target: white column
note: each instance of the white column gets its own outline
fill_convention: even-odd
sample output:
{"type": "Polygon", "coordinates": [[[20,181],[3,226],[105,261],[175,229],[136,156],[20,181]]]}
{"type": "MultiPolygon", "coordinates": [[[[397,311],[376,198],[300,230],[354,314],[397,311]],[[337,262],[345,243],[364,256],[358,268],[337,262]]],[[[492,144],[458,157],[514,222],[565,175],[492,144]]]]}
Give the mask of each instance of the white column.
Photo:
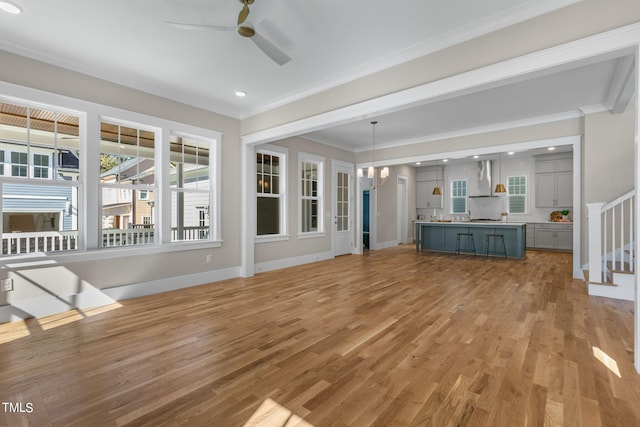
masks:
{"type": "Polygon", "coordinates": [[[255,258],[256,211],[255,188],[256,164],[255,149],[253,145],[243,143],[242,148],[242,231],[241,236],[242,240],[241,253],[241,269],[240,273],[242,277],[249,277],[254,276],[255,258]]]}
{"type": "Polygon", "coordinates": [[[602,207],[606,204],[602,202],[595,203],[587,203],[588,229],[588,254],[589,276],[589,282],[603,282],[602,269],[602,214],[601,216],[602,207]]]}
{"type": "Polygon", "coordinates": [[[355,187],[354,194],[355,209],[354,228],[355,232],[354,241],[354,247],[353,254],[363,254],[363,206],[362,201],[363,195],[363,191],[361,179],[358,175],[358,170],[360,169],[360,165],[356,165],[354,176],[355,187]]]}
{"type": "Polygon", "coordinates": [[[80,139],[81,143],[80,160],[81,174],[84,170],[84,186],[79,196],[83,210],[79,225],[79,233],[83,240],[79,245],[79,249],[94,249],[99,248],[101,243],[102,215],[100,204],[101,197],[100,190],[100,161],[100,114],[97,109],[91,108],[86,113],[80,115],[80,139]]]}

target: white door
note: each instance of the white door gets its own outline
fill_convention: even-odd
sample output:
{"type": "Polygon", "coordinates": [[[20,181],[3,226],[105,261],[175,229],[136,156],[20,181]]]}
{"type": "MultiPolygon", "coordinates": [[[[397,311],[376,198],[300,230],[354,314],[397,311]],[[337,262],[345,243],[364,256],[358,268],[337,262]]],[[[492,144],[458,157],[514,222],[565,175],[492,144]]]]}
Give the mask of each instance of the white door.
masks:
{"type": "Polygon", "coordinates": [[[337,256],[352,253],[353,241],[353,218],[352,214],[353,206],[353,168],[344,164],[334,163],[333,166],[333,228],[334,256],[337,256]]]}

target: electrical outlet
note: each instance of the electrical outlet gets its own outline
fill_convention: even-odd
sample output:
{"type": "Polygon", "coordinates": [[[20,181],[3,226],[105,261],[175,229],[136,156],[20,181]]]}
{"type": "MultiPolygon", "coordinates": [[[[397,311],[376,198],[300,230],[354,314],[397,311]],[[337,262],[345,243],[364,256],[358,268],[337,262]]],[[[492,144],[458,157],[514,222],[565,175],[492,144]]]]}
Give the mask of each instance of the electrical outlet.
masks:
{"type": "Polygon", "coordinates": [[[206,257],[206,261],[207,263],[211,263],[212,261],[212,256],[211,254],[207,254],[206,257]]]}
{"type": "Polygon", "coordinates": [[[6,278],[8,279],[4,279],[0,280],[0,291],[4,292],[13,291],[13,279],[11,278],[6,278]]]}

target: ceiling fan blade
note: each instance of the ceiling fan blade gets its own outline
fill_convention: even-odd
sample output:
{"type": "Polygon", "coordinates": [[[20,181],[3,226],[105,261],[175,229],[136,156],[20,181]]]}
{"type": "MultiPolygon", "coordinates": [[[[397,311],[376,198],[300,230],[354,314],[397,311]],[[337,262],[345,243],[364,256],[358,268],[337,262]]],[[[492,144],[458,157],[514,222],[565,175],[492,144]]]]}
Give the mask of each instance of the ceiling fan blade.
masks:
{"type": "Polygon", "coordinates": [[[273,44],[263,37],[256,33],[251,39],[266,55],[279,65],[284,65],[292,59],[273,44]]]}
{"type": "Polygon", "coordinates": [[[207,25],[209,24],[196,24],[184,23],[168,21],[162,21],[166,24],[173,27],[185,30],[193,30],[200,31],[204,30],[213,31],[235,31],[237,27],[233,26],[207,25]]]}
{"type": "Polygon", "coordinates": [[[245,22],[248,16],[250,11],[248,6],[247,5],[246,1],[245,3],[239,14],[238,19],[238,25],[240,25],[245,22]]]}

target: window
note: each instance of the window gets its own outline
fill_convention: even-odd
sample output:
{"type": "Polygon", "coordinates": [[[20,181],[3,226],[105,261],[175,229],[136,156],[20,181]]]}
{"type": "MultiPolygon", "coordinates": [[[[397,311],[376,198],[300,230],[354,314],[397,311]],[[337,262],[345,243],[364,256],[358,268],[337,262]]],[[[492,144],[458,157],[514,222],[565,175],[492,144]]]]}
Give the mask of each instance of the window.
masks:
{"type": "Polygon", "coordinates": [[[12,171],[11,175],[15,177],[27,177],[27,153],[23,152],[11,151],[11,157],[12,171]]]}
{"type": "Polygon", "coordinates": [[[287,148],[268,145],[267,149],[259,150],[256,155],[256,236],[264,236],[285,235],[287,231],[285,218],[286,178],[286,164],[287,148]]]}
{"type": "Polygon", "coordinates": [[[212,142],[203,139],[179,135],[172,135],[170,141],[170,176],[171,198],[171,217],[172,241],[183,241],[208,240],[214,238],[211,228],[212,220],[212,212],[211,205],[213,188],[210,179],[213,175],[210,155],[212,142]]]}
{"type": "MultiPolygon", "coordinates": [[[[222,243],[215,240],[216,230],[220,230],[219,197],[219,175],[218,132],[110,108],[87,104],[87,111],[73,111],[0,96],[0,196],[2,213],[0,223],[3,233],[0,255],[11,255],[81,249],[86,250],[116,246],[137,246],[149,244],[167,244],[179,240],[208,240],[207,247],[219,247],[222,243]],[[89,180],[100,179],[95,186],[87,187],[83,173],[100,173],[89,180]],[[193,134],[201,134],[205,138],[188,138],[172,134],[173,130],[193,134]],[[85,137],[98,139],[89,141],[95,148],[83,154],[85,137]],[[89,227],[84,236],[79,235],[78,225],[84,223],[89,227]],[[91,156],[91,166],[85,168],[81,161],[85,155],[91,156]],[[84,130],[85,123],[96,127],[84,130]],[[162,158],[162,167],[156,162],[162,158]]],[[[139,252],[148,250],[140,246],[139,252]]]]}
{"type": "Polygon", "coordinates": [[[39,154],[34,154],[34,158],[33,162],[34,168],[34,178],[48,178],[49,166],[49,155],[39,154]]]}
{"type": "Polygon", "coordinates": [[[0,182],[2,201],[2,215],[0,219],[3,232],[2,255],[13,255],[27,253],[65,251],[78,249],[79,239],[78,233],[79,207],[79,116],[75,113],[57,111],[53,108],[34,107],[26,103],[22,105],[0,99],[0,182]],[[64,150],[76,160],[75,167],[63,172],[54,161],[59,150],[64,150]]]}
{"type": "Polygon", "coordinates": [[[527,197],[526,176],[510,176],[507,181],[507,211],[511,214],[521,214],[526,213],[527,197]]]}
{"type": "Polygon", "coordinates": [[[103,121],[100,125],[101,140],[100,145],[100,174],[102,228],[101,247],[125,246],[149,244],[156,242],[155,228],[144,222],[146,217],[153,218],[155,186],[155,131],[103,121]],[[142,191],[147,199],[141,200],[139,196],[142,191]]]}
{"type": "Polygon", "coordinates": [[[323,171],[324,159],[316,156],[301,153],[300,166],[300,189],[299,193],[300,197],[300,233],[320,233],[324,232],[322,217],[323,207],[323,186],[324,176],[323,171]]]}
{"type": "Polygon", "coordinates": [[[451,214],[466,214],[468,210],[467,209],[467,179],[462,179],[458,180],[451,180],[451,214]]]}

